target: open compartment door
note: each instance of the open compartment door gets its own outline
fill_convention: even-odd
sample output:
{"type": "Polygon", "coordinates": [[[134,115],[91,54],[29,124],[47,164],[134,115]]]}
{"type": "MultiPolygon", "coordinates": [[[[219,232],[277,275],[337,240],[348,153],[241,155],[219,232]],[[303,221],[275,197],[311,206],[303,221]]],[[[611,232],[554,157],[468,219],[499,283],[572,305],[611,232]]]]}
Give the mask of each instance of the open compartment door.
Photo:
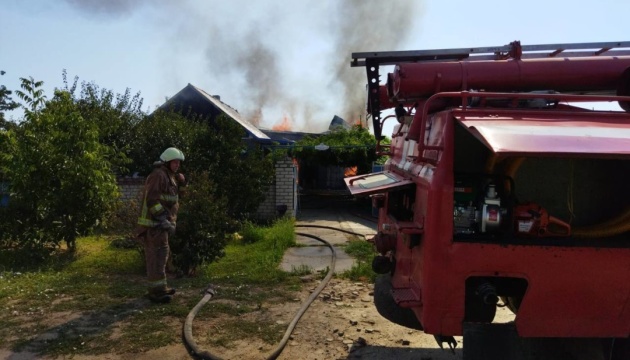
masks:
{"type": "Polygon", "coordinates": [[[344,179],[345,183],[352,195],[359,195],[363,196],[378,193],[386,192],[402,186],[413,184],[414,182],[390,171],[382,171],[384,172],[379,172],[349,177],[344,179]]]}
{"type": "Polygon", "coordinates": [[[507,155],[523,155],[539,153],[558,155],[575,155],[620,156],[624,157],[630,155],[630,123],[615,120],[581,117],[580,121],[559,118],[549,119],[532,119],[492,118],[455,116],[460,124],[495,153],[507,155]]]}

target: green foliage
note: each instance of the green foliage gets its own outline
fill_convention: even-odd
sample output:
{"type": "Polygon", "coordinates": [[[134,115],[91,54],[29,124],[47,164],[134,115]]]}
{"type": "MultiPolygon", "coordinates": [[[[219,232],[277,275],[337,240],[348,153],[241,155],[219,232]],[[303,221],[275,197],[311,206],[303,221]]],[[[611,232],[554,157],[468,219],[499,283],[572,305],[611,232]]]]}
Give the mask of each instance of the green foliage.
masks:
{"type": "Polygon", "coordinates": [[[307,137],[297,142],[296,145],[295,156],[302,162],[306,164],[311,164],[330,165],[348,167],[357,166],[358,173],[367,173],[371,171],[372,163],[380,159],[375,153],[376,141],[374,136],[370,134],[368,130],[360,126],[354,126],[349,130],[339,127],[324,135],[317,137],[307,137]],[[328,145],[330,149],[323,151],[316,150],[314,147],[321,143],[328,145]]]}
{"type": "Polygon", "coordinates": [[[179,271],[187,275],[194,275],[198,267],[204,264],[213,262],[225,255],[224,249],[226,244],[226,231],[229,227],[230,220],[225,213],[226,200],[221,198],[215,198],[215,184],[209,177],[207,172],[190,174],[195,179],[188,187],[182,197],[180,212],[178,218],[177,232],[170,240],[171,248],[173,255],[173,263],[179,271]]]}
{"type": "Polygon", "coordinates": [[[25,104],[26,114],[27,118],[34,116],[45,104],[46,100],[43,89],[41,88],[43,85],[43,81],[36,81],[31,77],[27,78],[20,78],[21,82],[21,86],[22,90],[16,90],[17,95],[25,104]]]}
{"type": "Polygon", "coordinates": [[[74,78],[72,85],[68,84],[66,71],[64,69],[63,76],[66,91],[71,95],[78,111],[84,119],[95,124],[98,129],[98,139],[101,144],[112,148],[113,156],[109,159],[113,166],[113,170],[120,175],[128,174],[127,166],[130,162],[128,156],[135,141],[133,128],[147,115],[141,110],[143,100],[138,92],[133,97],[128,87],[123,94],[116,94],[110,90],[99,88],[96,84],[83,82],[79,92],[77,92],[78,82],[78,77],[74,78]]]}
{"type": "Polygon", "coordinates": [[[227,211],[230,217],[239,220],[248,218],[253,214],[264,199],[264,194],[272,183],[275,169],[271,157],[263,154],[262,150],[252,146],[248,147],[242,140],[245,134],[243,128],[225,115],[221,115],[216,118],[213,123],[207,125],[207,132],[197,137],[191,148],[191,166],[198,171],[208,171],[216,184],[217,197],[227,198],[227,211]]]}
{"type": "Polygon", "coordinates": [[[178,113],[159,110],[150,115],[145,117],[143,121],[133,128],[132,133],[133,143],[128,153],[133,162],[128,167],[146,176],[153,170],[153,162],[158,160],[161,153],[168,147],[176,147],[184,152],[186,159],[182,164],[181,172],[185,172],[189,170],[204,170],[199,166],[194,166],[200,162],[193,148],[195,142],[205,138],[209,130],[205,124],[190,120],[178,113]]]}
{"type": "MultiPolygon", "coordinates": [[[[5,85],[0,85],[0,130],[7,129],[12,127],[12,123],[6,122],[4,115],[4,111],[9,111],[15,109],[20,105],[11,99],[12,91],[7,89],[5,85]]],[[[0,71],[0,75],[4,75],[5,73],[4,71],[0,71]]]]}
{"type": "Polygon", "coordinates": [[[11,181],[11,199],[7,215],[14,224],[10,228],[12,238],[18,241],[18,247],[40,250],[66,242],[70,249],[74,249],[76,236],[87,234],[97,225],[119,196],[117,186],[108,159],[111,155],[110,148],[100,145],[98,127],[82,117],[69,93],[57,90],[52,101],[45,102],[40,82],[36,82],[32,79],[22,79],[22,91],[16,93],[26,102],[25,119],[16,129],[7,132],[0,154],[3,166],[2,170],[11,181]]]}

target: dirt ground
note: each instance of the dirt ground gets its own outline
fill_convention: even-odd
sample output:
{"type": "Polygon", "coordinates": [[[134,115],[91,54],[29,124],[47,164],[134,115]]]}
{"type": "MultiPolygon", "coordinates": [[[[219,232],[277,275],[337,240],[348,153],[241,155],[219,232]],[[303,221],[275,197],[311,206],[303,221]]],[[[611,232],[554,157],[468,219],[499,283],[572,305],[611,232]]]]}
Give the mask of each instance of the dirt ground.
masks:
{"type": "MultiPolygon", "coordinates": [[[[441,350],[432,336],[394,324],[383,318],[377,313],[372,300],[373,285],[338,279],[333,279],[306,311],[297,325],[287,345],[278,359],[305,359],[309,360],[350,359],[379,359],[454,360],[462,359],[462,347],[461,338],[457,338],[458,345],[454,352],[449,349],[441,350]]],[[[193,334],[197,343],[200,348],[224,359],[266,359],[275,349],[277,344],[270,345],[254,338],[232,343],[228,348],[211,346],[208,340],[216,326],[216,321],[198,315],[193,324],[193,334]]],[[[79,360],[123,359],[127,360],[172,359],[193,359],[182,342],[143,353],[115,354],[94,356],[76,355],[64,358],[79,360]]],[[[295,315],[303,302],[319,284],[319,280],[306,278],[304,289],[296,295],[295,301],[274,305],[264,305],[264,316],[273,319],[284,331],[295,315]]],[[[13,353],[6,349],[0,349],[0,359],[20,360],[41,359],[34,354],[27,352],[13,353]]],[[[172,323],[172,331],[181,334],[184,319],[172,323]]],[[[254,313],[247,316],[261,316],[254,313]]]]}
{"type": "MultiPolygon", "coordinates": [[[[338,359],[386,359],[451,360],[462,359],[460,337],[458,347],[453,354],[450,349],[441,350],[432,336],[426,335],[421,332],[396,325],[381,317],[375,309],[372,299],[373,288],[371,284],[356,283],[344,280],[333,279],[309,308],[298,323],[287,345],[278,359],[307,359],[311,360],[338,359]]],[[[227,359],[264,359],[272,353],[276,346],[246,340],[229,349],[206,349],[217,355],[227,359]]],[[[285,304],[269,309],[271,316],[277,319],[276,323],[288,325],[304,300],[310,295],[309,291],[313,290],[318,284],[317,280],[313,280],[312,285],[299,294],[299,301],[285,304]]],[[[200,326],[195,325],[194,332],[200,326]]]]}

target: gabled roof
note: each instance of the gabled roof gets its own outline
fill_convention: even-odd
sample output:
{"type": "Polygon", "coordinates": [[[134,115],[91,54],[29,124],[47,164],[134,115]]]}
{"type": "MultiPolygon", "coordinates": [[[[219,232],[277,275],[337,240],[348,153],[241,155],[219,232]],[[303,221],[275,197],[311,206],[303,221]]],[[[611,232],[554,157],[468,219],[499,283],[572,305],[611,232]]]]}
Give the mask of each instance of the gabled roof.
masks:
{"type": "Polygon", "coordinates": [[[220,112],[228,116],[238,123],[253,137],[264,142],[272,141],[271,139],[254,125],[242,117],[235,109],[224,103],[218,98],[207,93],[203,90],[189,83],[189,84],[172,97],[159,108],[164,108],[174,106],[183,109],[191,108],[195,112],[204,115],[216,116],[220,112]]]}

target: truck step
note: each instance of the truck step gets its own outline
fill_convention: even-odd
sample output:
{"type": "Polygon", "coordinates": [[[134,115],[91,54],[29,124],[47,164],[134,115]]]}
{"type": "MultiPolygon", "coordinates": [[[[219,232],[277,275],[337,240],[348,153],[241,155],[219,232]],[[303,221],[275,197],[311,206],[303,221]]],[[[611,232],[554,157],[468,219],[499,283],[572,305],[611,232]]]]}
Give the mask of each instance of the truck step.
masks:
{"type": "Polygon", "coordinates": [[[399,306],[408,307],[418,306],[422,305],[422,302],[420,296],[414,292],[413,288],[392,288],[392,295],[395,301],[399,306]]]}

